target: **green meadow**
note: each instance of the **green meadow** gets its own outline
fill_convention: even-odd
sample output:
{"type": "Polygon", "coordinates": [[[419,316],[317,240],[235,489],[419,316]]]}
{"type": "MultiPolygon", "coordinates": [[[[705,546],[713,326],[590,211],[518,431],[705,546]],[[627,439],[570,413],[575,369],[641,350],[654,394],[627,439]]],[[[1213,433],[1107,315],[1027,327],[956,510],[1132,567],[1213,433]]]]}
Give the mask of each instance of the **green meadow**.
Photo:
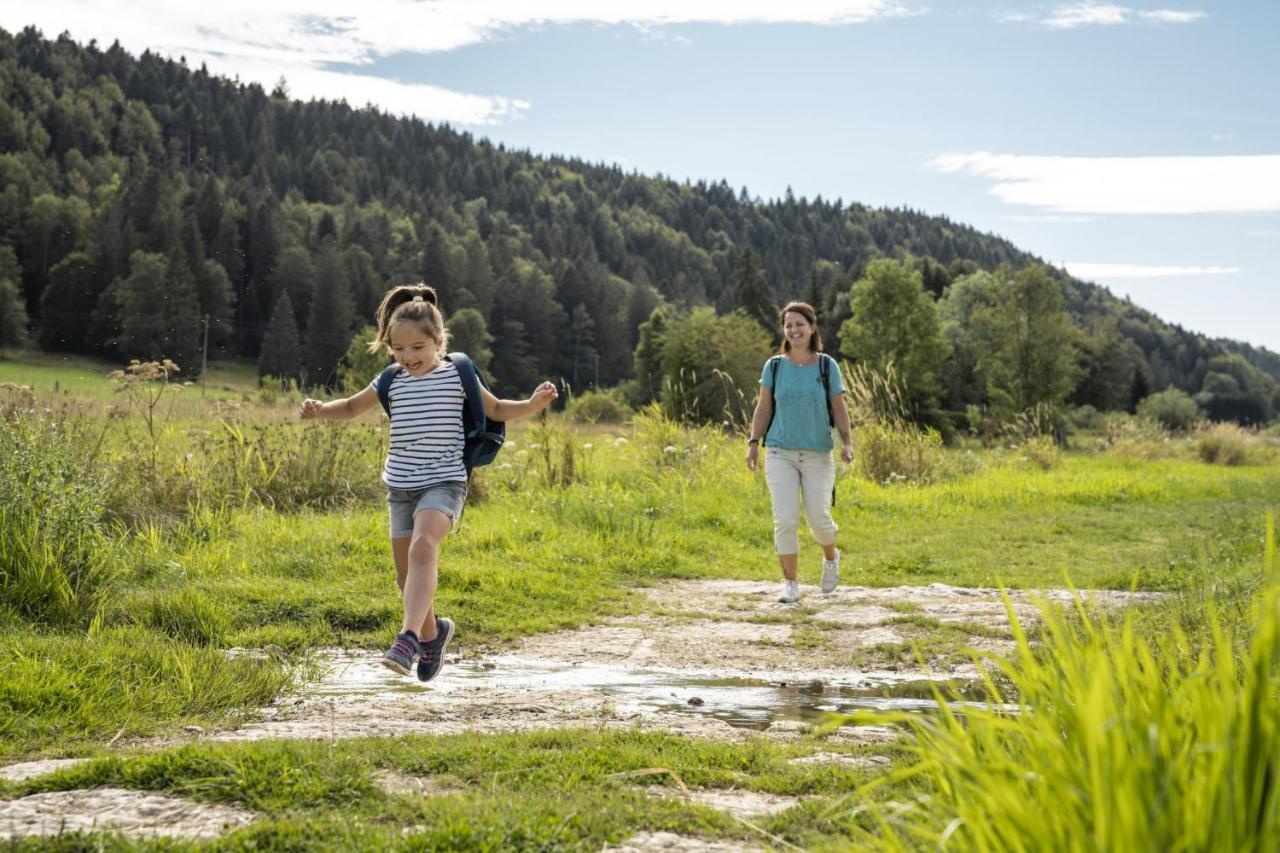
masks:
{"type": "MultiPolygon", "coordinates": [[[[378,650],[392,639],[400,618],[378,477],[385,440],[382,419],[304,425],[296,420],[297,394],[259,390],[248,368],[211,370],[203,388],[108,381],[106,365],[0,361],[0,759],[85,756],[95,761],[26,783],[0,783],[2,798],[107,784],[252,807],[261,819],[206,846],[210,849],[597,849],[645,829],[772,846],[997,849],[1152,849],[1177,839],[1188,814],[1233,827],[1219,839],[1198,836],[1186,849],[1261,849],[1276,829],[1280,717],[1275,675],[1280,652],[1272,521],[1280,503],[1280,454],[1272,437],[1248,433],[1231,465],[1209,462],[1205,436],[1161,436],[1149,444],[1080,433],[1065,452],[1020,442],[941,449],[931,477],[875,483],[856,466],[841,470],[836,505],[846,582],[874,586],[943,584],[1015,588],[1116,588],[1167,592],[1158,603],[1120,614],[1061,613],[990,673],[989,692],[1032,713],[886,718],[908,734],[894,745],[856,747],[828,740],[832,727],[789,741],[707,742],[666,733],[567,731],[499,735],[465,734],[307,743],[275,741],[146,749],[137,744],[191,727],[234,726],[289,690],[317,646],[378,650]],[[747,790],[804,796],[799,806],[751,825],[686,800],[647,797],[629,773],[660,768],[646,784],[747,790]],[[452,793],[429,799],[381,793],[372,779],[385,770],[440,777],[452,793]],[[887,754],[889,773],[787,762],[816,751],[887,754]],[[234,656],[224,649],[270,647],[272,656],[234,656]],[[1068,803],[1050,822],[1036,817],[1057,802],[1068,803]]],[[[653,609],[638,588],[683,578],[775,579],[768,495],[762,476],[745,471],[741,436],[679,425],[649,409],[622,423],[576,423],[561,414],[513,425],[508,448],[477,476],[464,518],[442,554],[438,609],[456,619],[460,654],[509,648],[521,637],[653,609]]],[[[806,545],[801,579],[816,581],[819,550],[806,545]]],[[[96,841],[84,836],[39,844],[89,850],[96,841]]],[[[920,619],[924,646],[946,633],[920,619]]]]}

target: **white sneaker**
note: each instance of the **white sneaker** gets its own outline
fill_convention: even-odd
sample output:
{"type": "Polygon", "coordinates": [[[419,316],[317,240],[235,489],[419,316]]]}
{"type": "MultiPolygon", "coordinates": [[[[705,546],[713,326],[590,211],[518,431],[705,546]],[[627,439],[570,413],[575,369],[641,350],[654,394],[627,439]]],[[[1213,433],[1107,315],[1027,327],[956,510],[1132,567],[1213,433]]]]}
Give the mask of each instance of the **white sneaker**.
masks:
{"type": "Polygon", "coordinates": [[[821,591],[824,593],[830,593],[835,590],[839,582],[840,553],[838,549],[834,559],[830,560],[823,559],[823,565],[821,581],[821,591]]]}
{"type": "Polygon", "coordinates": [[[778,599],[779,602],[788,604],[798,602],[801,597],[798,581],[794,580],[784,580],[781,593],[778,599]]]}

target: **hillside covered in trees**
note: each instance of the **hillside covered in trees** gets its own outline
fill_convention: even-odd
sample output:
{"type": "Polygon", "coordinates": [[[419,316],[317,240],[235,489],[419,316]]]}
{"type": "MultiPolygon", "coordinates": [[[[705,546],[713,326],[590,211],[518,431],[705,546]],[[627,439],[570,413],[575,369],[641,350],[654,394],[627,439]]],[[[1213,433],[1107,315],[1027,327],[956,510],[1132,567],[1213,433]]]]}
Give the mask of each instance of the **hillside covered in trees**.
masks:
{"type": "MultiPolygon", "coordinates": [[[[791,297],[807,299],[821,310],[830,351],[860,340],[844,357],[894,350],[874,343],[857,311],[875,310],[876,301],[856,287],[875,268],[886,283],[898,273],[874,262],[892,260],[926,301],[941,307],[939,332],[948,338],[930,378],[932,398],[921,403],[949,411],[991,403],[991,371],[965,347],[982,345],[980,305],[1004,282],[1023,282],[1028,299],[1039,285],[1021,274],[1038,260],[1001,239],[939,217],[814,198],[761,201],[724,183],[681,183],[563,157],[534,157],[451,129],[340,103],[291,101],[284,83],[272,93],[167,59],[27,31],[0,37],[0,347],[29,339],[44,349],[143,358],[168,356],[189,372],[199,364],[207,324],[210,354],[254,357],[265,374],[332,384],[347,348],[391,283],[424,280],[436,286],[461,346],[484,353],[497,389],[515,393],[548,376],[562,376],[578,388],[627,382],[640,399],[659,392],[646,384],[643,334],[655,334],[652,316],[688,317],[702,307],[763,318],[791,297]]],[[[1071,323],[1059,341],[1068,362],[1057,398],[1101,410],[1129,408],[1145,394],[1172,386],[1192,394],[1212,416],[1262,423],[1280,410],[1280,355],[1191,333],[1058,270],[1041,269],[1071,323]]]]}

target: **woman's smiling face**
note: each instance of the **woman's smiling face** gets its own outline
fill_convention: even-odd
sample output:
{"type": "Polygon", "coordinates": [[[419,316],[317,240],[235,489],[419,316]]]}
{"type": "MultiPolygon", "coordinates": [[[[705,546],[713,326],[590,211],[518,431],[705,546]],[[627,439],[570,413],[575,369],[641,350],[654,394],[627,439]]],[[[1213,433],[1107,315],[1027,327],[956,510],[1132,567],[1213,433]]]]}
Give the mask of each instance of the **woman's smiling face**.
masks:
{"type": "Polygon", "coordinates": [[[809,347],[815,327],[802,313],[788,311],[784,316],[783,321],[784,337],[793,349],[804,349],[809,347]]]}
{"type": "Polygon", "coordinates": [[[394,323],[389,333],[390,349],[395,360],[406,372],[413,376],[422,376],[434,369],[440,364],[440,351],[439,343],[428,336],[418,324],[406,320],[394,323]]]}

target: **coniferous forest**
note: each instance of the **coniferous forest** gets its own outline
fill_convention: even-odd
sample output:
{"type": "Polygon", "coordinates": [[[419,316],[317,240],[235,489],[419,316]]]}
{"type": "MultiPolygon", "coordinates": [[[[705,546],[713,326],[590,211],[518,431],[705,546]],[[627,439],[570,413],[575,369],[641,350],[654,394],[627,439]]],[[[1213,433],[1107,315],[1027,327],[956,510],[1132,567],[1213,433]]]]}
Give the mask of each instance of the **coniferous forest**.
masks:
{"type": "Polygon", "coordinates": [[[805,299],[819,307],[828,349],[849,360],[924,364],[917,387],[921,411],[960,413],[968,407],[1053,401],[1103,410],[1132,409],[1141,398],[1170,387],[1186,392],[1211,417],[1250,423],[1268,422],[1280,409],[1280,355],[1175,327],[1101,288],[1070,278],[994,235],[908,209],[873,209],[855,203],[793,197],[762,201],[721,182],[682,183],[565,157],[538,157],[440,126],[334,102],[291,100],[285,80],[272,92],[153,55],[26,31],[0,34],[0,343],[124,359],[170,357],[189,375],[198,370],[207,327],[209,356],[254,358],[262,374],[332,385],[345,354],[391,284],[424,280],[434,286],[460,342],[482,352],[497,390],[520,393],[545,377],[561,377],[577,388],[627,386],[633,403],[660,394],[654,345],[684,318],[742,314],[763,326],[787,299],[805,299]],[[1028,391],[1008,358],[1018,331],[983,308],[1017,303],[1028,317],[1063,317],[1033,335],[1058,347],[1040,392],[1028,391]],[[927,319],[905,344],[887,345],[874,320],[894,308],[896,298],[927,319]]]}

